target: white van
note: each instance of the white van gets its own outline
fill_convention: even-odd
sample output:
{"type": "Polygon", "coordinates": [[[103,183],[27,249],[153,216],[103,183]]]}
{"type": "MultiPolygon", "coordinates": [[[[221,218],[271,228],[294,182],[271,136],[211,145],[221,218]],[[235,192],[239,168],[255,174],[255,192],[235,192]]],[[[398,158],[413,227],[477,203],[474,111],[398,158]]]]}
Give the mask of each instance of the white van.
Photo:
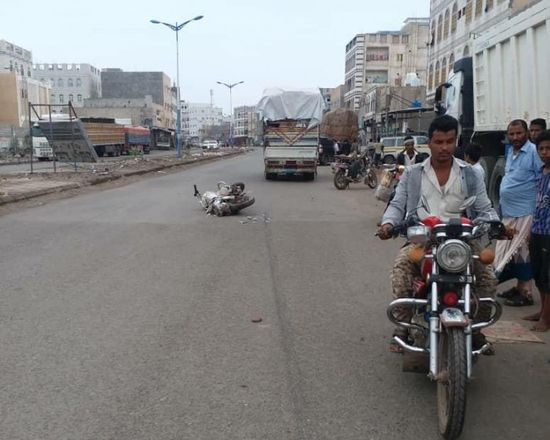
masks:
{"type": "MultiPolygon", "coordinates": [[[[404,150],[404,140],[406,136],[402,135],[400,136],[382,137],[380,141],[384,147],[382,161],[386,164],[392,164],[396,163],[398,154],[404,150]]],[[[428,137],[421,135],[411,135],[415,141],[415,147],[418,152],[431,154],[428,146],[428,137]]]]}

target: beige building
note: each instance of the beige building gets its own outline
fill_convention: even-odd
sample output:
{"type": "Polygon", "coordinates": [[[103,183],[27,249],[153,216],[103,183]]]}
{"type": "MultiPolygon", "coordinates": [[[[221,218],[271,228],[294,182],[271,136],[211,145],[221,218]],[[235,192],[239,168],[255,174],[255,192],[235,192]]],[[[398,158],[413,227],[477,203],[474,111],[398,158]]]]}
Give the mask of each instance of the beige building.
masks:
{"type": "Polygon", "coordinates": [[[152,95],[147,95],[143,98],[128,99],[126,98],[109,98],[85,99],[83,107],[76,109],[78,117],[99,117],[119,119],[130,119],[132,125],[140,125],[150,127],[154,126],[168,128],[166,125],[167,121],[164,118],[164,109],[161,105],[154,103],[152,95]]]}
{"type": "Polygon", "coordinates": [[[429,38],[429,18],[406,18],[404,25],[400,31],[381,31],[376,33],[358,34],[346,45],[345,68],[345,86],[344,103],[347,108],[358,110],[362,104],[365,91],[375,86],[382,85],[388,85],[401,86],[405,85],[405,77],[411,73],[416,74],[420,84],[426,84],[427,73],[426,69],[428,52],[427,45],[429,38]]]}
{"type": "MultiPolygon", "coordinates": [[[[49,104],[50,89],[49,86],[27,76],[22,76],[15,71],[11,71],[0,72],[0,126],[24,127],[28,126],[29,109],[28,106],[29,102],[36,104],[49,104]]],[[[34,114],[31,119],[35,118],[34,114]]],[[[37,109],[38,113],[41,110],[37,109]]]]}
{"type": "Polygon", "coordinates": [[[478,34],[488,29],[512,14],[540,0],[431,0],[430,13],[430,26],[428,76],[427,86],[429,98],[432,98],[436,87],[446,80],[448,73],[455,61],[471,55],[472,40],[478,34]]]}
{"type": "Polygon", "coordinates": [[[330,99],[331,103],[330,106],[330,110],[335,110],[339,108],[344,108],[345,106],[344,99],[345,89],[345,85],[343,84],[331,89],[330,99]]]}

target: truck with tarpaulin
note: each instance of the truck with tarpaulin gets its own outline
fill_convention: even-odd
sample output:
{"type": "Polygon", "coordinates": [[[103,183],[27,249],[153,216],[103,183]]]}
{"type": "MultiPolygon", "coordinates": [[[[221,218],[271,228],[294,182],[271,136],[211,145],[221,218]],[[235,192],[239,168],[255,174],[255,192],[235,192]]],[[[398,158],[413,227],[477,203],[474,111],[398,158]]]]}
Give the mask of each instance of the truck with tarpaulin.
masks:
{"type": "Polygon", "coordinates": [[[312,90],[287,91],[280,89],[267,89],[257,106],[257,110],[263,123],[264,135],[264,174],[266,179],[272,179],[278,176],[289,175],[301,175],[309,179],[314,179],[317,172],[319,133],[319,129],[325,105],[323,97],[318,89],[312,90]]]}

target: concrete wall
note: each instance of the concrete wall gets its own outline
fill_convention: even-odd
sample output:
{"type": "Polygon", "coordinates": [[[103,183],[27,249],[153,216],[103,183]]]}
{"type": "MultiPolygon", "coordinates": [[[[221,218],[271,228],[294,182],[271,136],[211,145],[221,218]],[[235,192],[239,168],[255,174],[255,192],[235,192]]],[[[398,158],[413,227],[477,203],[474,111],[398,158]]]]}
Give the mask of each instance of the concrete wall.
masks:
{"type": "Polygon", "coordinates": [[[84,107],[78,109],[77,113],[79,117],[90,117],[123,118],[131,119],[133,125],[166,127],[163,123],[162,115],[164,110],[162,106],[153,103],[152,97],[149,95],[141,99],[121,99],[111,98],[91,99],[85,100],[84,107]]]}

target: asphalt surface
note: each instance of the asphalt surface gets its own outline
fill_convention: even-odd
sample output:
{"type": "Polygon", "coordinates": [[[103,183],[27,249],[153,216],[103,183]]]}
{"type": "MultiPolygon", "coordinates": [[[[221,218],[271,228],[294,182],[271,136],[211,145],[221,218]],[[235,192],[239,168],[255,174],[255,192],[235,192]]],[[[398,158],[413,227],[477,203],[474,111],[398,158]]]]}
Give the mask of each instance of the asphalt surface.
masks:
{"type": "MultiPolygon", "coordinates": [[[[0,257],[0,439],[112,439],[309,439],[438,439],[434,385],[422,374],[401,373],[400,356],[387,351],[391,325],[384,316],[389,296],[389,269],[401,242],[380,242],[372,236],[383,205],[373,199],[373,191],[358,185],[347,191],[336,191],[329,168],[321,168],[317,181],[264,181],[260,151],[125,186],[57,201],[0,217],[1,252],[0,257]],[[207,217],[192,196],[194,183],[202,190],[213,189],[219,179],[245,182],[258,200],[239,217],[207,217]]],[[[547,419],[550,404],[550,351],[545,344],[498,344],[496,357],[485,357],[474,367],[475,378],[470,385],[465,439],[549,439],[550,431],[547,419]]]]}

